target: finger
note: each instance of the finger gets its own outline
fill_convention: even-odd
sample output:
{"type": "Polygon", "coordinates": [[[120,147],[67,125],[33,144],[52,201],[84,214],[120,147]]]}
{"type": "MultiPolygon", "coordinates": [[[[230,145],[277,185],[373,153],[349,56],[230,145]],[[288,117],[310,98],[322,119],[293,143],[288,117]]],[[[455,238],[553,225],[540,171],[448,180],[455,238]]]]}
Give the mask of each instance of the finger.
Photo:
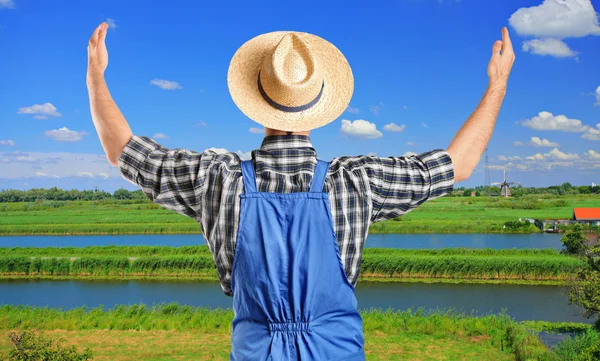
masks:
{"type": "Polygon", "coordinates": [[[105,42],[106,34],[107,34],[108,24],[104,22],[100,25],[101,27],[99,38],[99,41],[103,43],[105,42]]]}
{"type": "Polygon", "coordinates": [[[93,46],[97,43],[97,35],[100,29],[100,27],[97,27],[94,31],[89,41],[89,44],[93,46]]]}
{"type": "Polygon", "coordinates": [[[492,55],[493,57],[497,57],[500,56],[500,52],[502,49],[503,42],[501,40],[497,40],[493,45],[492,55]]]}
{"type": "Polygon", "coordinates": [[[103,24],[100,24],[95,32],[95,45],[97,45],[101,35],[102,31],[103,24]]]}
{"type": "Polygon", "coordinates": [[[504,55],[505,51],[512,53],[513,53],[513,49],[511,40],[509,35],[508,30],[505,26],[502,30],[502,37],[503,47],[502,52],[504,55]]]}

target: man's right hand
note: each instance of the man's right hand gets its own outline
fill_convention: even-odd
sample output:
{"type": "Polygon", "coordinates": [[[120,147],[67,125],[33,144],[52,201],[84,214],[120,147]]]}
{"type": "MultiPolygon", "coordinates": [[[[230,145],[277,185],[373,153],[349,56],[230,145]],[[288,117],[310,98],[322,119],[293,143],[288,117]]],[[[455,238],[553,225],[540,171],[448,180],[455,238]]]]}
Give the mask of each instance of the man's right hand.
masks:
{"type": "Polygon", "coordinates": [[[502,30],[502,40],[497,40],[493,45],[492,57],[488,66],[488,74],[490,83],[490,87],[506,88],[511,69],[515,59],[515,56],[512,45],[507,28],[505,26],[502,30]]]}

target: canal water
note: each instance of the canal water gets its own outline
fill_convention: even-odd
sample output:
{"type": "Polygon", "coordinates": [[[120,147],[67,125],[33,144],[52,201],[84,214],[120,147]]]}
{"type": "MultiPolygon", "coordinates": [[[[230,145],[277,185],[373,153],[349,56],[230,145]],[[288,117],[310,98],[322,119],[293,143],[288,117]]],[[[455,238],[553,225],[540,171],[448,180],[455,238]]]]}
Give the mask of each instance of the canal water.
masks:
{"type": "MultiPolygon", "coordinates": [[[[413,249],[417,248],[428,249],[465,247],[466,248],[492,248],[496,249],[517,248],[547,248],[562,249],[562,243],[560,242],[561,234],[534,233],[536,234],[370,234],[365,243],[365,248],[404,248],[413,249]]],[[[118,245],[180,246],[189,245],[202,245],[206,244],[201,234],[193,234],[189,235],[86,235],[78,236],[0,236],[0,247],[72,247],[118,245]]]]}
{"type": "MultiPolygon", "coordinates": [[[[452,309],[474,315],[497,314],[503,309],[516,320],[570,321],[591,323],[592,321],[581,316],[580,308],[569,304],[565,288],[557,286],[504,285],[470,284],[434,284],[360,281],[355,289],[359,308],[363,310],[373,308],[400,310],[423,307],[427,310],[444,309],[452,309]]],[[[107,309],[119,304],[130,304],[143,303],[149,305],[165,302],[177,302],[181,304],[214,308],[232,308],[232,298],[224,295],[218,283],[211,281],[187,281],[177,280],[169,281],[147,280],[8,280],[0,280],[0,304],[17,304],[68,309],[84,306],[95,307],[102,305],[107,309]]]]}

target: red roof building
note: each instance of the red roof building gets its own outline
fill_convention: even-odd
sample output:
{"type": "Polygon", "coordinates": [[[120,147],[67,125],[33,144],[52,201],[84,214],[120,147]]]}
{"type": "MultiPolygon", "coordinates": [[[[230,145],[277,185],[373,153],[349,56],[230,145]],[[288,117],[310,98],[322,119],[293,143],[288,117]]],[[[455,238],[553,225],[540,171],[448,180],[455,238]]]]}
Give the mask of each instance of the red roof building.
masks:
{"type": "Polygon", "coordinates": [[[574,208],[573,215],[573,219],[579,221],[600,221],[600,208],[574,208]]]}

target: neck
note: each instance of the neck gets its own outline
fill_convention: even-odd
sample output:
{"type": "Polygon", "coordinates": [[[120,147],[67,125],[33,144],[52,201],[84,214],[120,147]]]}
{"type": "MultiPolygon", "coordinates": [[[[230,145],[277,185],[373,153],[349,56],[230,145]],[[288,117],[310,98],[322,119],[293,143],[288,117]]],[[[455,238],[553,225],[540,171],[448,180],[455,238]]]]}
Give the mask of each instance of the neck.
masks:
{"type": "Polygon", "coordinates": [[[265,136],[276,135],[304,135],[308,136],[310,132],[311,131],[295,131],[297,132],[289,131],[285,131],[273,129],[265,127],[265,136]]]}

